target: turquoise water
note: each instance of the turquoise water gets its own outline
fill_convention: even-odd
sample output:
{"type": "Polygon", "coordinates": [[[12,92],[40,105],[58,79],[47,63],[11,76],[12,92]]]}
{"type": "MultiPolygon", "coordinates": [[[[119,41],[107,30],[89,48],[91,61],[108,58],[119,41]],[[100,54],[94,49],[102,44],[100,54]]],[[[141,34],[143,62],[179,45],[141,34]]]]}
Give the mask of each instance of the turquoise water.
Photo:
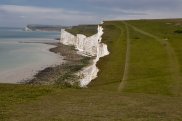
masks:
{"type": "Polygon", "coordinates": [[[21,29],[17,28],[0,28],[0,82],[3,83],[15,83],[20,81],[24,79],[28,79],[32,77],[38,70],[42,70],[44,68],[52,65],[56,65],[60,63],[60,57],[57,55],[53,53],[48,51],[49,49],[53,47],[54,46],[44,44],[32,43],[19,43],[20,41],[27,42],[40,42],[38,41],[45,42],[50,42],[57,41],[53,39],[59,37],[59,32],[26,32],[21,29]]]}

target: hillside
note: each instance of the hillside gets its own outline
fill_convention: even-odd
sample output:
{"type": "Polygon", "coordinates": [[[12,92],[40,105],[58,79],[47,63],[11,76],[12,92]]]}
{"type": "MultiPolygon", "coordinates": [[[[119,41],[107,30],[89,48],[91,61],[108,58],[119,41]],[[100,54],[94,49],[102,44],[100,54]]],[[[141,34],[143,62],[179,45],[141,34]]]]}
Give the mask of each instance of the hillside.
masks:
{"type": "Polygon", "coordinates": [[[25,31],[60,31],[62,29],[67,28],[69,27],[57,25],[42,25],[34,24],[30,24],[25,27],[25,31]]]}
{"type": "Polygon", "coordinates": [[[182,29],[182,19],[170,19],[166,20],[143,20],[121,21],[105,21],[103,25],[104,31],[102,42],[107,44],[111,54],[101,59],[97,65],[100,70],[98,77],[89,84],[88,88],[82,89],[64,87],[56,85],[51,86],[27,85],[20,85],[0,84],[0,119],[4,120],[33,121],[67,121],[71,120],[76,121],[138,121],[178,121],[182,120],[182,63],[182,34],[179,32],[175,32],[182,29]]]}

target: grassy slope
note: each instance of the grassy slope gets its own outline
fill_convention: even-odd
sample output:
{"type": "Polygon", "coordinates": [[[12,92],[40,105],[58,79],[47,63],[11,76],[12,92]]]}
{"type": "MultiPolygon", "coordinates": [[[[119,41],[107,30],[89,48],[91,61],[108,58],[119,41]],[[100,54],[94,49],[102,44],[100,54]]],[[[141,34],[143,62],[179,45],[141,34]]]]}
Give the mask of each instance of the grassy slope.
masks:
{"type": "MultiPolygon", "coordinates": [[[[142,30],[152,34],[158,37],[162,43],[161,45],[157,40],[153,38],[149,37],[146,38],[141,40],[155,40],[153,41],[149,41],[157,44],[159,45],[153,46],[155,45],[150,45],[150,49],[149,47],[146,48],[151,50],[145,50],[145,52],[148,56],[149,59],[153,56],[154,56],[150,63],[152,64],[150,68],[154,68],[152,69],[148,69],[146,68],[145,70],[154,71],[150,73],[153,74],[152,77],[155,77],[156,74],[160,74],[158,77],[162,79],[153,79],[160,83],[157,84],[164,87],[160,88],[160,92],[163,93],[170,94],[174,95],[179,94],[181,86],[181,76],[182,75],[181,71],[182,59],[181,47],[182,41],[181,43],[182,35],[180,34],[175,34],[174,31],[179,29],[182,28],[180,25],[176,26],[177,22],[182,24],[181,20],[174,20],[171,22],[171,20],[157,20],[153,21],[129,21],[129,23],[141,29],[142,30]],[[169,54],[173,54],[171,58],[169,54]],[[169,44],[171,48],[168,47],[169,44]],[[179,78],[176,77],[180,76],[179,78]],[[172,24],[168,24],[168,23],[170,23],[172,24]],[[165,44],[167,43],[168,45],[165,44]]],[[[145,44],[148,45],[147,42],[143,42],[142,44],[141,42],[143,49],[145,44]]],[[[139,52],[139,49],[137,49],[137,52],[139,52]]],[[[131,59],[131,60],[136,62],[135,60],[131,59]]],[[[155,88],[157,86],[155,86],[151,89],[155,88]]],[[[159,90],[156,90],[156,92],[159,92],[159,90]]],[[[150,82],[156,82],[154,81],[150,80],[152,81],[150,82]]],[[[136,34],[140,34],[142,33],[138,33],[136,34]]],[[[151,84],[150,87],[152,87],[151,84]]],[[[139,36],[142,37],[144,36],[139,36]]],[[[137,54],[132,54],[135,55],[137,54]]],[[[152,83],[155,84],[157,83],[152,83]]]]}
{"type": "Polygon", "coordinates": [[[89,36],[90,36],[97,33],[97,25],[81,25],[77,26],[73,26],[72,28],[68,29],[65,30],[73,34],[74,35],[79,34],[83,34],[88,37],[89,36]]]}
{"type": "Polygon", "coordinates": [[[152,33],[154,35],[163,40],[164,37],[169,39],[167,40],[174,50],[181,69],[182,55],[181,45],[182,35],[180,34],[175,34],[172,32],[180,27],[173,24],[166,24],[169,20],[154,20],[151,21],[130,21],[125,24],[121,21],[109,22],[105,22],[103,26],[104,28],[103,42],[107,44],[111,53],[110,55],[103,58],[99,61],[98,66],[101,70],[99,73],[99,77],[90,84],[88,89],[81,89],[63,88],[52,86],[35,86],[13,85],[8,85],[0,84],[0,105],[1,109],[0,116],[2,120],[35,121],[47,121],[76,120],[80,121],[102,120],[144,121],[160,121],[182,120],[182,99],[180,93],[182,90],[180,84],[180,80],[176,80],[172,77],[178,70],[169,66],[174,62],[169,61],[169,57],[166,51],[166,45],[161,44],[161,42],[152,37],[149,36],[138,31],[129,25],[130,24],[146,32],[152,33]],[[126,42],[130,40],[130,55],[128,63],[129,66],[127,76],[122,90],[117,90],[122,83],[123,72],[125,65],[126,42]],[[128,26],[128,31],[125,30],[128,26]]]}

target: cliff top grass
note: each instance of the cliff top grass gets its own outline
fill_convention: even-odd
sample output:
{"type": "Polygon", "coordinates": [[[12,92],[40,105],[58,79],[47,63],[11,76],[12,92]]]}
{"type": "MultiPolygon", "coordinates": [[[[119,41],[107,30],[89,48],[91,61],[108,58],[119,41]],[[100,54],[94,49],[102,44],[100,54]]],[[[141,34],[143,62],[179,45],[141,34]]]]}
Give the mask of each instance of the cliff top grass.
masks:
{"type": "Polygon", "coordinates": [[[55,85],[49,86],[27,85],[22,85],[0,84],[0,119],[8,121],[8,120],[29,121],[66,121],[70,120],[81,121],[92,121],[96,120],[101,121],[106,120],[113,121],[117,120],[124,121],[178,121],[182,120],[182,84],[181,80],[182,72],[182,38],[181,34],[173,32],[181,29],[181,19],[175,19],[173,20],[143,20],[121,21],[107,21],[103,23],[104,32],[102,42],[107,43],[110,53],[110,55],[100,59],[97,65],[100,70],[97,78],[91,82],[87,89],[79,89],[62,87],[55,85]]]}
{"type": "Polygon", "coordinates": [[[77,25],[79,26],[74,26],[70,28],[69,28],[65,30],[73,34],[74,35],[79,34],[83,34],[88,37],[93,35],[97,33],[97,25],[77,25]]]}

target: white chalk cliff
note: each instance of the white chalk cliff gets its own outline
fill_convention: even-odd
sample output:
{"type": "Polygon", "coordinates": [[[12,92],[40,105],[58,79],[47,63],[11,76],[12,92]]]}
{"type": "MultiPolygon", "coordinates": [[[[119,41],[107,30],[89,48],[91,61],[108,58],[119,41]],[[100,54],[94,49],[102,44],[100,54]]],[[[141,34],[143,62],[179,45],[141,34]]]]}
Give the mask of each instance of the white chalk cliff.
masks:
{"type": "Polygon", "coordinates": [[[109,54],[109,52],[107,48],[107,45],[103,43],[101,43],[101,41],[103,33],[103,28],[100,26],[98,26],[98,30],[97,34],[93,35],[89,37],[84,36],[86,35],[78,34],[75,36],[68,32],[63,29],[61,31],[60,43],[67,45],[70,45],[75,46],[75,47],[78,51],[78,53],[87,56],[94,56],[95,58],[92,64],[84,68],[79,72],[77,74],[80,78],[79,83],[80,81],[80,86],[83,87],[87,86],[91,81],[97,77],[97,74],[99,70],[96,66],[96,64],[99,60],[99,58],[105,56],[109,54]]]}

